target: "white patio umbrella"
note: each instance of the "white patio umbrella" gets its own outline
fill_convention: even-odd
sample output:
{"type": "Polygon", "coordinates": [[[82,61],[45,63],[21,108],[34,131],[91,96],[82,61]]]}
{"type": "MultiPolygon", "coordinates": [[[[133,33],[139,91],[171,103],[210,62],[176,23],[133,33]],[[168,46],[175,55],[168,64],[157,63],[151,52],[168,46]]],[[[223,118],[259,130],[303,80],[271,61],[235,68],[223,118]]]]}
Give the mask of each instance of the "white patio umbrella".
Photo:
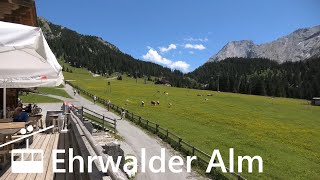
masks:
{"type": "Polygon", "coordinates": [[[40,28],[5,22],[0,21],[0,83],[0,88],[3,88],[3,106],[4,116],[6,116],[6,88],[24,88],[48,86],[59,86],[63,81],[62,69],[47,43],[40,28]]]}

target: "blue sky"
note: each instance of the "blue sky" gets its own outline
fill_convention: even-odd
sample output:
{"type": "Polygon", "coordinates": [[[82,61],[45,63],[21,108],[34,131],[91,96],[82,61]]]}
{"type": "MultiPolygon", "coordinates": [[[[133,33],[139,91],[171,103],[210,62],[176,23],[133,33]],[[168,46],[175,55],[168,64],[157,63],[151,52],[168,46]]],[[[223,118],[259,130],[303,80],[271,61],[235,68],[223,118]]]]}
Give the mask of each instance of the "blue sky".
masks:
{"type": "Polygon", "coordinates": [[[56,24],[62,25],[83,34],[87,34],[99,36],[117,46],[124,52],[129,54],[138,59],[155,62],[168,67],[179,69],[185,72],[191,71],[203,64],[213,55],[219,51],[227,42],[237,40],[252,40],[258,44],[271,41],[288,34],[299,28],[320,25],[320,1],[316,0],[270,0],[266,1],[246,0],[152,0],[59,0],[50,1],[36,0],[37,14],[56,24]]]}

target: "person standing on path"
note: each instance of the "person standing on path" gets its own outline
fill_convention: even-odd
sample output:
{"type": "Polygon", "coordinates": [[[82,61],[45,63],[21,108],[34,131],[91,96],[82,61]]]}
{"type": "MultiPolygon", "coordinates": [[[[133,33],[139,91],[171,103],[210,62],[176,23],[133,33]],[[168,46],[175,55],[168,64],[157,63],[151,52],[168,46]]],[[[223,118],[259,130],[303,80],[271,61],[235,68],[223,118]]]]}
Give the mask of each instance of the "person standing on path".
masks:
{"type": "Polygon", "coordinates": [[[124,108],[121,113],[122,117],[121,115],[121,119],[125,119],[126,115],[126,110],[124,108]]]}
{"type": "Polygon", "coordinates": [[[95,95],[93,98],[94,104],[96,104],[97,97],[95,95]]]}

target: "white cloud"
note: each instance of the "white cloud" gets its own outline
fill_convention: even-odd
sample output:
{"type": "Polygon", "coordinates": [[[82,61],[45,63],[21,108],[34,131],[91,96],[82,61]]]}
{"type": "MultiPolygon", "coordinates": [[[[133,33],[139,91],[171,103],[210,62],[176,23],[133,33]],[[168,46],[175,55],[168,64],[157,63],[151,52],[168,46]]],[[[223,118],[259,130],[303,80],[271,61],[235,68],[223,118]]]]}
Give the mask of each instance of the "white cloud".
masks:
{"type": "Polygon", "coordinates": [[[207,48],[203,45],[201,44],[188,44],[190,43],[186,44],[185,45],[184,47],[188,49],[192,49],[203,50],[207,48]]]}
{"type": "Polygon", "coordinates": [[[180,70],[184,72],[188,72],[188,67],[189,69],[190,65],[183,61],[172,61],[168,59],[163,57],[155,50],[151,48],[151,50],[150,48],[146,54],[142,56],[143,59],[160,64],[164,65],[172,69],[176,69],[180,70]]]}
{"type": "Polygon", "coordinates": [[[159,64],[168,65],[172,64],[172,61],[162,57],[157,51],[151,48],[146,54],[142,56],[145,60],[148,60],[159,64]]]}
{"type": "Polygon", "coordinates": [[[184,72],[187,72],[190,66],[190,65],[183,61],[175,61],[177,62],[173,62],[170,67],[172,68],[170,69],[179,69],[184,72]]]}
{"type": "Polygon", "coordinates": [[[163,52],[167,52],[171,50],[175,49],[178,47],[174,44],[170,44],[168,47],[159,47],[160,51],[163,52]]]}
{"type": "Polygon", "coordinates": [[[186,41],[194,41],[205,42],[209,41],[209,39],[205,37],[206,38],[194,38],[191,37],[183,39],[186,41]]]}

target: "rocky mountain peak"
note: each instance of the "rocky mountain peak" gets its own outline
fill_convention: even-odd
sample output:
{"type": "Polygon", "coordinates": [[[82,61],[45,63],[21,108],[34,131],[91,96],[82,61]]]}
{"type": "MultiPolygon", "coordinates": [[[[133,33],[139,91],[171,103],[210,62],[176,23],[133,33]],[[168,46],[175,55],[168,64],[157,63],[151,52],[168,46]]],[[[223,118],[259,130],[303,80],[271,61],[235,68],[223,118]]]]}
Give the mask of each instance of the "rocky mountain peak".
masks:
{"type": "Polygon", "coordinates": [[[259,45],[254,44],[254,42],[250,40],[234,41],[228,43],[215,55],[210,58],[209,61],[217,61],[232,57],[257,58],[266,58],[278,61],[280,63],[287,61],[298,61],[307,59],[313,57],[320,57],[320,26],[315,26],[310,28],[305,28],[299,29],[288,35],[271,42],[259,45]]]}

